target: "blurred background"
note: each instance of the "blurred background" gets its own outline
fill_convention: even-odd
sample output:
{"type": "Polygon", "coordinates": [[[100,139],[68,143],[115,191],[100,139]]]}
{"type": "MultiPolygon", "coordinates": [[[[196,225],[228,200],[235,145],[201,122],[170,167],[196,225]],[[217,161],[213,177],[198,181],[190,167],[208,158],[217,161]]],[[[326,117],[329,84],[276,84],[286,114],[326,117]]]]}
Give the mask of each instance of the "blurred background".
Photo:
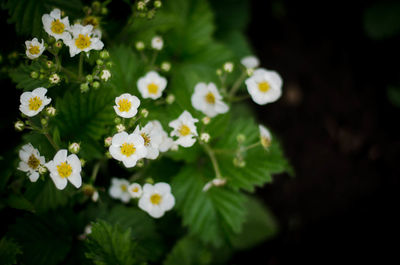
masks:
{"type": "Polygon", "coordinates": [[[278,70],[284,80],[283,98],[274,104],[255,108],[260,119],[280,136],[286,153],[296,172],[295,179],[286,175],[276,176],[273,183],[258,190],[258,194],[271,209],[276,216],[280,225],[280,233],[276,238],[247,252],[238,253],[233,262],[241,265],[257,256],[258,264],[292,264],[302,262],[325,264],[369,261],[373,258],[380,263],[393,259],[395,244],[389,243],[395,239],[399,218],[395,217],[398,210],[399,164],[400,154],[399,97],[400,75],[400,1],[258,1],[252,0],[251,5],[251,18],[247,33],[253,47],[265,68],[278,70]]]}
{"type": "MultiPolygon", "coordinates": [[[[399,219],[396,214],[399,208],[396,202],[399,187],[400,131],[398,124],[400,115],[400,1],[295,1],[273,0],[269,1],[253,0],[249,3],[250,14],[247,34],[256,54],[260,59],[264,68],[277,70],[284,79],[283,97],[276,103],[265,106],[254,106],[259,119],[281,137],[284,149],[296,172],[296,178],[285,175],[276,176],[273,183],[257,190],[257,194],[275,215],[280,227],[277,237],[252,249],[236,253],[230,264],[290,264],[301,262],[325,264],[359,262],[374,259],[381,264],[390,259],[395,252],[395,234],[399,219]],[[377,251],[379,246],[385,246],[384,252],[377,251]]],[[[8,109],[7,104],[0,104],[2,143],[2,150],[7,150],[18,144],[20,135],[15,133],[12,125],[18,116],[18,109],[8,109]]],[[[1,10],[0,23],[7,26],[2,33],[1,52],[24,49],[22,43],[15,35],[14,25],[6,25],[7,11],[1,10]]],[[[2,91],[2,101],[18,105],[20,90],[2,91]]],[[[12,86],[11,80],[0,78],[2,88],[12,86]]]]}

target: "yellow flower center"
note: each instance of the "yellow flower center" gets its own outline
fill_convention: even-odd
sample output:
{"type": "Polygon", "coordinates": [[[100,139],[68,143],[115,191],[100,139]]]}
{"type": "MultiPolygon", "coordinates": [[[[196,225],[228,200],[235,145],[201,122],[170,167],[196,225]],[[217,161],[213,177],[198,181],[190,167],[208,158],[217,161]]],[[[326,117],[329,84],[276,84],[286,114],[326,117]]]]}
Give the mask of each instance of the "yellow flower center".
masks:
{"type": "Polygon", "coordinates": [[[41,106],[42,104],[42,100],[38,97],[36,96],[29,99],[29,108],[30,110],[37,111],[41,106]]]}
{"type": "Polygon", "coordinates": [[[139,189],[138,187],[134,187],[132,190],[132,192],[136,193],[140,190],[139,189]]]}
{"type": "Polygon", "coordinates": [[[182,136],[186,136],[190,134],[190,128],[186,125],[182,125],[179,130],[179,132],[182,136]]]}
{"type": "Polygon", "coordinates": [[[60,176],[60,177],[65,178],[69,177],[72,173],[72,168],[67,162],[63,162],[59,165],[57,165],[57,170],[60,176]]]}
{"type": "Polygon", "coordinates": [[[40,163],[39,159],[34,156],[36,155],[31,154],[31,156],[29,158],[27,163],[29,167],[35,170],[36,169],[37,169],[40,164],[40,163]]]}
{"type": "Polygon", "coordinates": [[[144,141],[144,145],[147,146],[150,144],[151,140],[151,138],[149,137],[150,136],[144,133],[141,133],[142,138],[143,136],[144,141]]]}
{"type": "Polygon", "coordinates": [[[268,148],[270,146],[271,142],[269,138],[262,136],[261,137],[261,143],[264,148],[268,148]]]}
{"type": "Polygon", "coordinates": [[[149,85],[147,86],[149,94],[156,94],[158,90],[158,85],[157,85],[154,83],[149,83],[151,84],[147,84],[149,85]]]}
{"type": "Polygon", "coordinates": [[[119,111],[124,112],[128,112],[131,108],[131,102],[127,99],[120,99],[118,102],[118,107],[119,111]]]}
{"type": "Polygon", "coordinates": [[[79,34],[78,38],[75,41],[76,47],[82,50],[89,47],[91,44],[91,39],[87,34],[85,35],[79,34]]]}
{"type": "Polygon", "coordinates": [[[215,97],[213,93],[209,92],[210,93],[206,94],[205,99],[207,103],[211,104],[215,104],[215,97]]]}
{"type": "Polygon", "coordinates": [[[162,199],[162,198],[159,194],[155,193],[156,194],[151,195],[150,199],[151,203],[155,205],[159,205],[161,203],[162,199]]]}
{"type": "Polygon", "coordinates": [[[35,55],[39,54],[40,53],[40,49],[38,45],[34,46],[32,44],[28,50],[30,54],[35,55]]]}
{"type": "Polygon", "coordinates": [[[130,143],[131,144],[127,143],[124,143],[120,148],[122,154],[128,157],[129,157],[135,153],[136,149],[134,146],[134,144],[130,143]]]}
{"type": "Polygon", "coordinates": [[[270,90],[270,86],[268,82],[264,81],[259,83],[258,82],[258,87],[260,91],[264,93],[270,90]]]}
{"type": "Polygon", "coordinates": [[[62,34],[64,32],[65,26],[59,19],[54,20],[51,24],[51,31],[56,34],[62,34]]]}
{"type": "Polygon", "coordinates": [[[92,28],[96,28],[99,24],[99,20],[96,17],[92,16],[87,16],[89,17],[84,18],[83,23],[83,25],[91,25],[94,27],[92,28]]]}
{"type": "Polygon", "coordinates": [[[124,184],[123,184],[120,186],[122,191],[125,192],[127,191],[127,186],[124,184]]]}

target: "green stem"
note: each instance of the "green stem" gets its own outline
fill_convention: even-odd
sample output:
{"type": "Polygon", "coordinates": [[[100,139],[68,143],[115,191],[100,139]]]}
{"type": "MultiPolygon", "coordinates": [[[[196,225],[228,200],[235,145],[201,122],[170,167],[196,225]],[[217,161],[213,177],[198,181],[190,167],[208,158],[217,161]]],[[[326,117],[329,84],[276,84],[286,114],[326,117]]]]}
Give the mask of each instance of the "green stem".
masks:
{"type": "Polygon", "coordinates": [[[246,71],[243,71],[241,75],[236,81],[232,87],[229,93],[229,98],[233,98],[237,91],[240,87],[240,86],[246,77],[247,75],[246,71]]]}
{"type": "Polygon", "coordinates": [[[80,80],[81,76],[82,78],[83,68],[83,64],[84,54],[85,53],[81,52],[79,60],[78,76],[80,80]]]}
{"type": "Polygon", "coordinates": [[[219,166],[214,152],[211,147],[207,144],[203,144],[202,146],[203,146],[206,152],[210,158],[211,161],[216,175],[216,178],[221,179],[223,179],[222,174],[220,172],[219,166]]]}
{"type": "Polygon", "coordinates": [[[42,132],[43,135],[45,135],[49,142],[53,147],[56,151],[60,149],[59,148],[58,146],[53,140],[48,132],[42,132]]]}
{"type": "Polygon", "coordinates": [[[153,67],[155,63],[158,53],[158,52],[159,51],[155,50],[152,57],[150,64],[150,67],[153,67]]]}
{"type": "Polygon", "coordinates": [[[94,165],[92,174],[90,179],[92,184],[95,182],[96,178],[100,168],[102,160],[100,160],[94,165]]]}

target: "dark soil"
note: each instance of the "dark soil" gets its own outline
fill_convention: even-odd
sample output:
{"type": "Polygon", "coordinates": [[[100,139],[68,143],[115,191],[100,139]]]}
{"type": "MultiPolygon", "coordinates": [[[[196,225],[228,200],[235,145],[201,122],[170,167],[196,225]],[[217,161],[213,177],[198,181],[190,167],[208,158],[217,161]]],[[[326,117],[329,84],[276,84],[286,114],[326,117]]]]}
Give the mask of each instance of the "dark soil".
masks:
{"type": "Polygon", "coordinates": [[[392,250],[395,246],[391,241],[397,239],[394,235],[399,219],[394,217],[399,205],[395,201],[398,193],[400,170],[397,163],[400,158],[400,131],[398,125],[400,110],[389,103],[386,90],[388,85],[400,83],[399,77],[400,41],[399,37],[379,41],[368,38],[363,30],[363,11],[374,1],[321,1],[315,3],[300,1],[252,1],[252,20],[247,32],[264,68],[277,70],[284,79],[283,97],[276,103],[256,108],[260,120],[280,136],[286,153],[294,167],[296,177],[292,178],[286,175],[276,176],[273,183],[258,190],[258,194],[274,212],[280,224],[280,233],[276,238],[251,250],[238,253],[231,262],[236,264],[277,264],[311,263],[328,264],[358,263],[377,258],[380,264],[394,254],[392,250]]]}

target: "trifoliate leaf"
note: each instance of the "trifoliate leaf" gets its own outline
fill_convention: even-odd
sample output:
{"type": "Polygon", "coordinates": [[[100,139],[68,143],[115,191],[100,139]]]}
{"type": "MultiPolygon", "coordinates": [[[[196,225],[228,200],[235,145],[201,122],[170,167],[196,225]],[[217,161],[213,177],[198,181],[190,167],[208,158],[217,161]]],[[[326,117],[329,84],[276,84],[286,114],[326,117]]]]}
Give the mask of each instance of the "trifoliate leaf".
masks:
{"type": "Polygon", "coordinates": [[[37,75],[40,75],[40,69],[43,69],[45,66],[37,61],[30,64],[31,65],[23,64],[22,64],[9,72],[10,78],[11,78],[13,82],[17,84],[16,87],[20,89],[22,89],[26,91],[30,91],[36,88],[41,87],[49,87],[50,85],[48,78],[46,78],[40,79],[39,77],[35,78],[32,78],[31,73],[35,71],[37,75]]]}
{"type": "Polygon", "coordinates": [[[172,250],[168,255],[166,259],[163,264],[166,265],[174,265],[178,264],[185,265],[202,265],[211,264],[212,260],[211,252],[206,248],[204,244],[195,238],[194,237],[186,236],[178,241],[175,245],[172,250]]]}
{"type": "Polygon", "coordinates": [[[4,237],[0,240],[0,264],[5,265],[9,265],[16,264],[17,262],[17,255],[20,255],[22,252],[19,245],[17,244],[11,239],[4,237]]]}
{"type": "Polygon", "coordinates": [[[112,265],[119,264],[130,265],[135,263],[134,254],[135,256],[135,244],[131,237],[131,229],[123,229],[118,225],[112,225],[104,221],[99,221],[92,224],[92,231],[85,243],[87,250],[85,256],[98,265],[112,265]]]}
{"type": "Polygon", "coordinates": [[[243,204],[245,200],[243,195],[226,187],[213,187],[206,192],[202,191],[207,181],[213,174],[211,171],[198,168],[194,165],[188,165],[172,180],[172,192],[176,199],[176,207],[182,216],[183,220],[183,224],[189,228],[190,234],[195,235],[203,241],[212,243],[215,245],[221,245],[228,236],[241,232],[241,226],[244,221],[245,210],[243,204]]]}
{"type": "Polygon", "coordinates": [[[247,249],[251,248],[264,241],[269,239],[274,236],[275,236],[278,230],[278,224],[275,218],[268,208],[260,201],[252,197],[248,197],[245,205],[246,213],[246,220],[244,223],[242,232],[238,235],[235,235],[231,240],[234,247],[238,249],[247,249]]]}

